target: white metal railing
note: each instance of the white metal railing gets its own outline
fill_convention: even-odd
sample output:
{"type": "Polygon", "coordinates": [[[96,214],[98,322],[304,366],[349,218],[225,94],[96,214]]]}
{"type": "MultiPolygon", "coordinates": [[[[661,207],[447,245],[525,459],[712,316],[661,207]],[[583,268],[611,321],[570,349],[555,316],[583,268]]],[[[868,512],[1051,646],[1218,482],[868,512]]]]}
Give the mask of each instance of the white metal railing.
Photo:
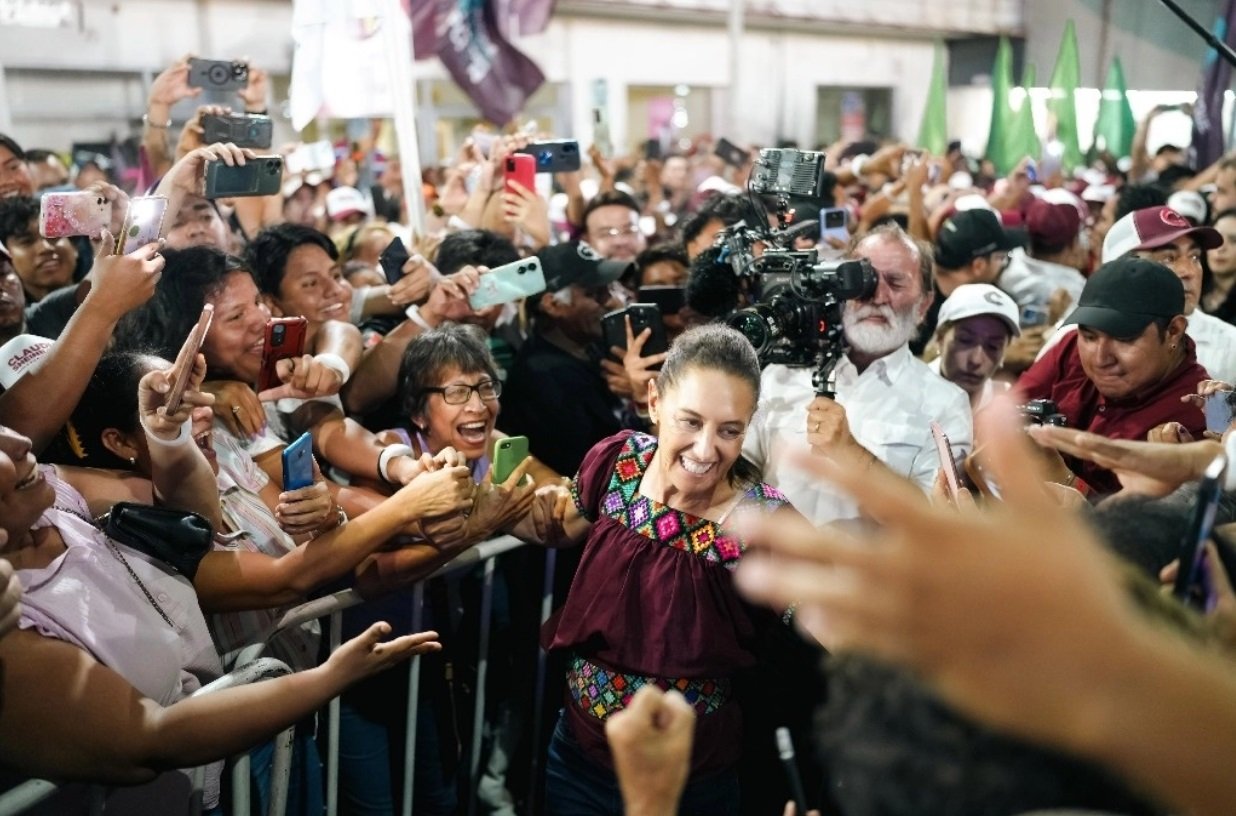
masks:
{"type": "MultiPolygon", "coordinates": [[[[478,543],[411,587],[411,631],[421,631],[425,582],[484,563],[481,597],[477,673],[469,763],[469,793],[467,814],[475,814],[485,708],[495,558],[526,544],[509,535],[478,543]]],[[[235,664],[241,667],[199,690],[200,694],[257,681],[289,670],[283,663],[261,656],[271,638],[283,631],[323,617],[329,617],[329,648],[332,652],[342,644],[342,611],[366,601],[355,589],[348,589],[300,604],[284,613],[265,642],[251,645],[239,653],[235,664]]],[[[412,816],[421,659],[419,655],[410,659],[402,809],[403,816],[412,816]]],[[[328,702],[326,774],[327,816],[337,816],[339,788],[339,696],[328,702]]],[[[268,816],[283,816],[286,806],[293,729],[289,728],[277,737],[268,816]]],[[[0,816],[17,816],[53,795],[59,786],[46,780],[30,780],[0,795],[0,816]]],[[[247,816],[251,809],[249,790],[249,761],[247,752],[232,760],[232,815],[247,816]]],[[[539,744],[546,673],[546,654],[538,647],[532,732],[533,745],[539,744]]],[[[547,548],[540,618],[543,625],[552,610],[556,551],[547,548]]],[[[539,764],[534,753],[529,801],[535,801],[539,764]]],[[[96,786],[98,804],[90,812],[103,813],[103,786],[96,786]]],[[[200,793],[205,768],[195,770],[194,789],[200,793]]]]}

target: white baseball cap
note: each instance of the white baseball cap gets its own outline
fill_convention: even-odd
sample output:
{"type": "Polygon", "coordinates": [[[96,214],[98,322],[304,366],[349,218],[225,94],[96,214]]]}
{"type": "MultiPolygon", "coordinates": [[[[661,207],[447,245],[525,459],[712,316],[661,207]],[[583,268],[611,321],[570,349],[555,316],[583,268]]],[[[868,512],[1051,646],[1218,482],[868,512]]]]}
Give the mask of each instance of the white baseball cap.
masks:
{"type": "Polygon", "coordinates": [[[30,334],[20,334],[0,346],[0,385],[6,390],[11,388],[33,365],[43,358],[54,342],[50,339],[30,334]]]}
{"type": "Polygon", "coordinates": [[[355,188],[346,186],[332,189],[327,193],[326,200],[327,214],[331,220],[339,220],[358,213],[366,215],[371,215],[369,203],[361,192],[355,188]]]}
{"type": "Polygon", "coordinates": [[[1013,336],[1020,336],[1021,331],[1019,323],[1020,313],[1017,305],[1009,295],[991,284],[978,283],[961,285],[954,290],[943,303],[938,314],[938,326],[982,315],[991,315],[1001,318],[1008,326],[1013,336]]]}

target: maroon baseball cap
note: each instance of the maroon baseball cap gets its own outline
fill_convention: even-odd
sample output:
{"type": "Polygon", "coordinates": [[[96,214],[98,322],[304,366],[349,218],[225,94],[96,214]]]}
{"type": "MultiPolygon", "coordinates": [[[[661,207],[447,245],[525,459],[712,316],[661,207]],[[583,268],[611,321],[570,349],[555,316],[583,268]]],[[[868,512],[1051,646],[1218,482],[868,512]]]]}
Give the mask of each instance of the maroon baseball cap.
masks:
{"type": "Polygon", "coordinates": [[[1035,244],[1050,252],[1063,250],[1075,241],[1080,231],[1081,219],[1077,207],[1070,204],[1050,202],[1042,199],[1036,199],[1030,205],[1026,214],[1026,223],[1027,231],[1035,244]]]}
{"type": "Polygon", "coordinates": [[[1223,244],[1223,238],[1218,231],[1208,226],[1195,226],[1173,209],[1166,206],[1157,206],[1133,211],[1116,222],[1109,231],[1103,243],[1102,262],[1106,263],[1120,258],[1133,251],[1153,249],[1167,245],[1184,236],[1193,236],[1204,250],[1215,249],[1223,244]]]}

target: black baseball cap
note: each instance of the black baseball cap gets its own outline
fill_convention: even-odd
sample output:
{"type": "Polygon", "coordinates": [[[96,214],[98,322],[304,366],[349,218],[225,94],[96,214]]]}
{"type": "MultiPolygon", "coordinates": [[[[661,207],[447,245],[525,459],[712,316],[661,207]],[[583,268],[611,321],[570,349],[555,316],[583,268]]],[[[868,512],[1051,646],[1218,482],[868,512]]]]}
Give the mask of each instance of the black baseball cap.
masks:
{"type": "Polygon", "coordinates": [[[1020,245],[1019,241],[1003,228],[997,215],[990,210],[979,208],[957,212],[944,223],[936,239],[936,262],[945,269],[959,269],[977,258],[1001,251],[1008,251],[1020,245]]]}
{"type": "Polygon", "coordinates": [[[1091,328],[1118,338],[1126,338],[1138,336],[1150,323],[1160,319],[1168,320],[1184,313],[1185,301],[1183,285],[1177,276],[1165,266],[1154,261],[1133,257],[1124,257],[1103,265],[1087,280],[1080,296],[1078,305],[1065,322],[1091,328]]]}
{"type": "Polygon", "coordinates": [[[547,291],[554,292],[574,284],[584,287],[607,285],[619,279],[634,266],[632,262],[603,259],[591,246],[583,242],[572,242],[549,247],[536,254],[542,265],[547,291]]]}

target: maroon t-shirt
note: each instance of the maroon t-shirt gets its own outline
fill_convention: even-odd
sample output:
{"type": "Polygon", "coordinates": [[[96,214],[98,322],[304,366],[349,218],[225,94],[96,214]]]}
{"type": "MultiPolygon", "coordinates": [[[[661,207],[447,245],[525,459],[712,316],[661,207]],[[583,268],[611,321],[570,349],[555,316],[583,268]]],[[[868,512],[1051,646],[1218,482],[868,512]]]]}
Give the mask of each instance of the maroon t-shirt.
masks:
{"type": "MultiPolygon", "coordinates": [[[[656,449],[656,437],[625,431],[601,441],[588,452],[572,485],[578,510],[593,523],[564,606],[545,626],[542,639],[547,649],[570,652],[573,666],[586,660],[587,668],[568,677],[567,724],[587,754],[601,765],[613,767],[604,733],[604,717],[621,708],[643,681],[680,688],[698,712],[691,771],[713,771],[732,766],[740,757],[741,729],[739,706],[725,689],[734,673],[755,663],[752,649],[762,625],[778,625],[772,611],[753,608],[738,596],[730,575],[746,548],[742,541],[723,525],[683,513],[639,494],[638,487],[656,449]]],[[[793,512],[783,494],[762,483],[745,492],[735,508],[793,512]]]]}
{"type": "MultiPolygon", "coordinates": [[[[1179,422],[1195,437],[1200,437],[1205,428],[1204,414],[1193,405],[1181,402],[1181,397],[1196,393],[1198,383],[1210,378],[1205,369],[1197,363],[1194,342],[1185,336],[1186,358],[1176,369],[1150,391],[1131,398],[1113,401],[1104,398],[1083,371],[1077,349],[1078,333],[1073,331],[1022,374],[1016,385],[1026,400],[1052,399],[1068,419],[1068,426],[1110,438],[1143,441],[1150,429],[1168,422],[1179,422]]],[[[1066,464],[1100,496],[1120,490],[1120,483],[1113,473],[1090,462],[1066,457],[1066,464]]]]}

